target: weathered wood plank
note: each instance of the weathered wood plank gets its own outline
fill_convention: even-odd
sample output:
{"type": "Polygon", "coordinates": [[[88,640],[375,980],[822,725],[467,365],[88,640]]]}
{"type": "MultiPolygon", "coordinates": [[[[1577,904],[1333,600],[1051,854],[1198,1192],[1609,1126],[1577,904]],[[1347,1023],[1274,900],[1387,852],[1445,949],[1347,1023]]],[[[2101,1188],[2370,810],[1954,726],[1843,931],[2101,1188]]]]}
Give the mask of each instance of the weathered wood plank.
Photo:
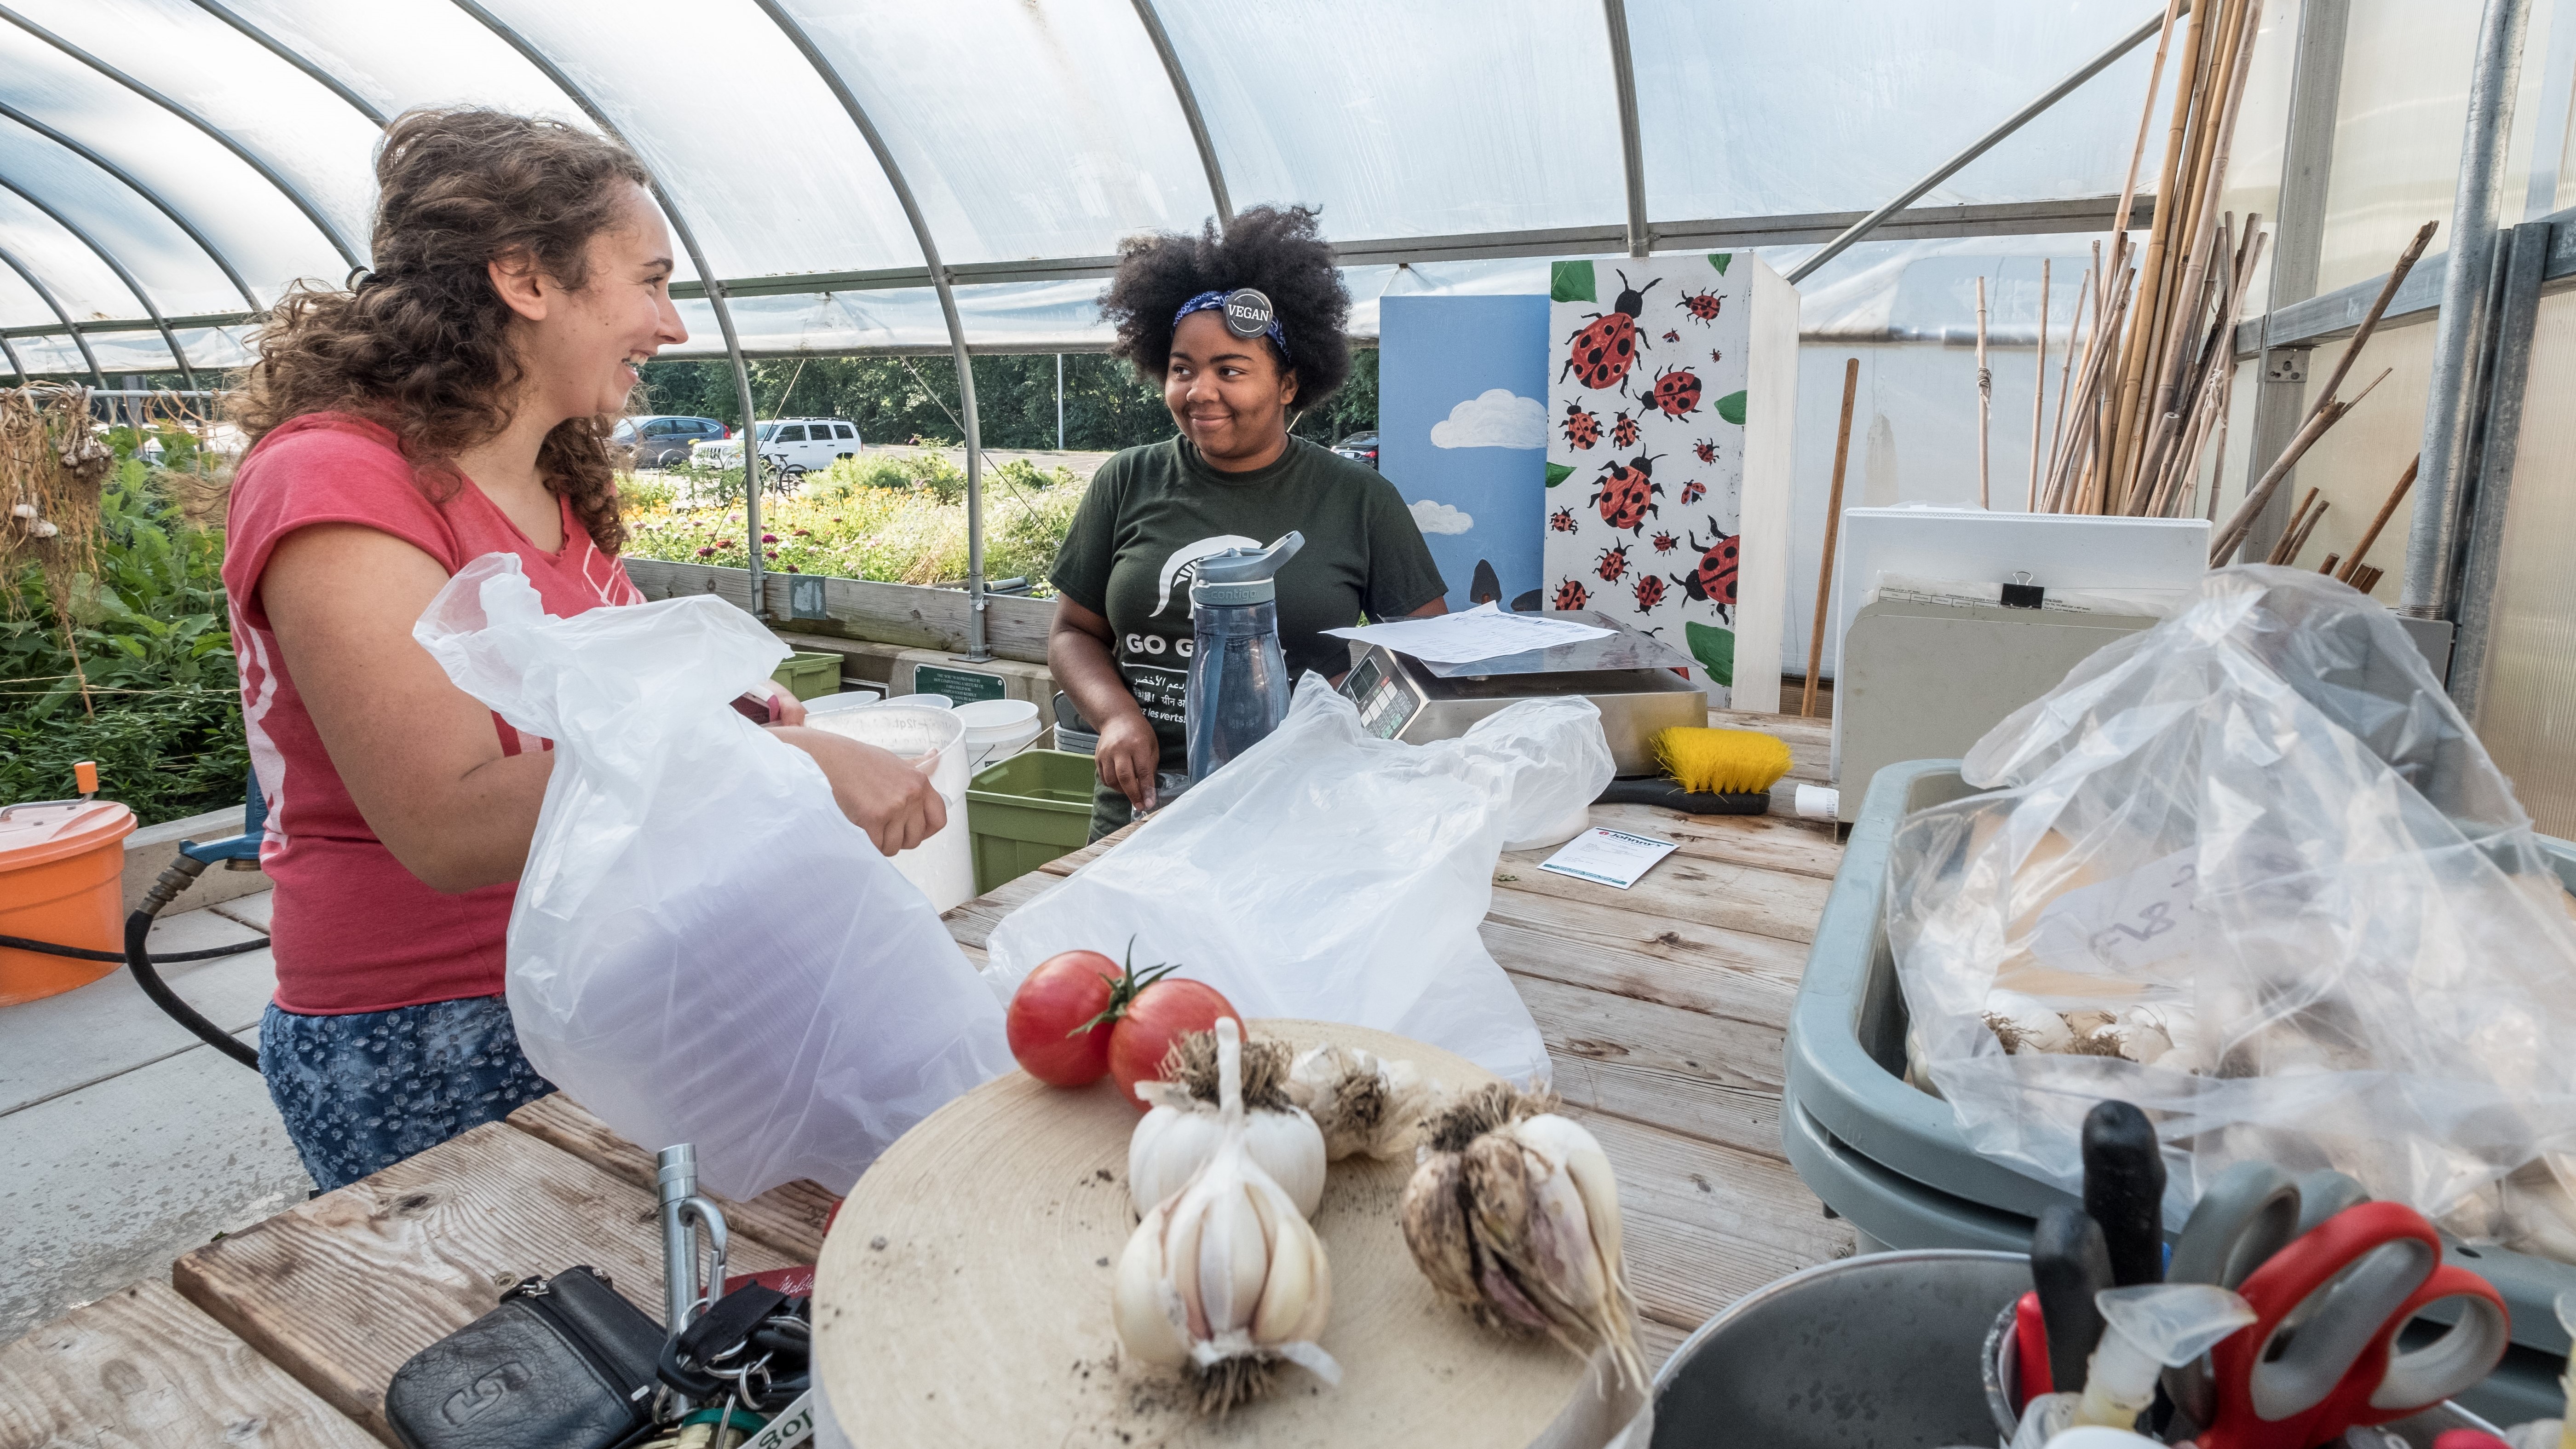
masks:
{"type": "Polygon", "coordinates": [[[1498,904],[1504,891],[1598,905],[1610,905],[1638,917],[1657,917],[1673,923],[1694,923],[1801,943],[1811,942],[1831,881],[1681,854],[1665,859],[1628,891],[1539,870],[1539,865],[1553,850],[1504,853],[1497,870],[1498,904]]]}
{"type": "Polygon", "coordinates": [[[1568,1101],[1753,1153],[1778,1157],[1782,1037],[1778,1030],[1522,976],[1512,976],[1513,984],[1530,1010],[1551,1056],[1555,1088],[1568,1101]]]}
{"type": "Polygon", "coordinates": [[[1775,794],[1775,812],[1764,816],[1706,816],[1655,807],[1632,805],[1594,807],[1593,823],[1674,840],[1681,844],[1683,855],[1832,880],[1839,866],[1843,850],[1829,822],[1803,820],[1787,813],[1775,794]]]}
{"type": "Polygon", "coordinates": [[[1802,943],[1617,910],[1614,906],[1499,890],[1481,931],[1489,950],[1508,967],[1598,989],[1785,1025],[1801,979],[1806,950],[1802,943]]]}
{"type": "MultiPolygon", "coordinates": [[[[967,647],[969,602],[961,590],[838,578],[824,579],[824,619],[793,618],[791,604],[792,575],[764,573],[764,621],[780,627],[914,647],[961,650],[967,647]]],[[[748,570],[631,557],[625,561],[628,574],[648,599],[711,592],[740,607],[750,607],[748,570]]],[[[1052,601],[991,594],[986,600],[987,645],[998,657],[1033,663],[1046,663],[1046,636],[1054,615],[1052,601]]]]}
{"type": "MultiPolygon", "coordinates": [[[[796,1263],[812,1263],[820,1253],[825,1224],[841,1199],[817,1183],[800,1179],[743,1202],[709,1193],[725,1215],[729,1232],[765,1243],[796,1263]]],[[[655,1153],[626,1140],[564,1093],[557,1092],[520,1107],[505,1119],[508,1124],[654,1192],[657,1170],[655,1153]]]]}
{"type": "MultiPolygon", "coordinates": [[[[659,1322],[663,1317],[660,1238],[652,1193],[603,1168],[508,1125],[496,1122],[185,1255],[172,1268],[178,1292],[338,1410],[391,1444],[394,1438],[383,1414],[383,1395],[393,1373],[410,1355],[491,1309],[501,1291],[522,1278],[586,1264],[609,1274],[619,1292],[659,1322]]],[[[786,1266],[790,1259],[748,1237],[734,1244],[733,1272],[786,1266]]]]}
{"type": "Polygon", "coordinates": [[[1786,1164],[1577,1108],[1569,1111],[1599,1139],[1619,1178],[1624,1246],[1631,1284],[1645,1316],[1686,1331],[1748,1292],[1800,1268],[1850,1255],[1854,1243],[1849,1223],[1823,1218],[1820,1204],[1786,1164]]]}
{"type": "Polygon", "coordinates": [[[1760,1156],[1782,1159],[1779,1098],[1757,1092],[1733,1090],[1694,1075],[1665,1072],[1652,1067],[1585,1058],[1551,1050],[1554,1089],[1568,1104],[1760,1156]]]}
{"type": "Polygon", "coordinates": [[[146,1279],[55,1320],[0,1349],[0,1449],[175,1449],[179,1446],[239,1446],[243,1449],[374,1449],[376,1441],[359,1424],[338,1412],[161,1282],[146,1279]]]}

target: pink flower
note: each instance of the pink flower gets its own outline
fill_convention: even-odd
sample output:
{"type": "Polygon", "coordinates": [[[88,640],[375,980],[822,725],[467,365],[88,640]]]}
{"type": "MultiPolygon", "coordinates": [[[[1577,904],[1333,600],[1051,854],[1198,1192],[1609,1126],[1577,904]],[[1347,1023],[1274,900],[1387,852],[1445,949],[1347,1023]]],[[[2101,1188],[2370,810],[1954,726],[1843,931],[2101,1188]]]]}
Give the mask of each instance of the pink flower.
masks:
{"type": "Polygon", "coordinates": [[[733,546],[734,541],[729,537],[724,537],[717,541],[716,547],[721,548],[729,548],[733,546]]]}
{"type": "Polygon", "coordinates": [[[762,544],[774,544],[780,541],[775,534],[769,533],[764,533],[761,537],[762,544]]]}
{"type": "Polygon", "coordinates": [[[715,550],[711,547],[701,547],[696,550],[696,556],[703,558],[713,556],[715,550]]]}
{"type": "Polygon", "coordinates": [[[787,565],[785,571],[791,573],[798,573],[802,571],[796,565],[792,564],[787,565]]]}
{"type": "Polygon", "coordinates": [[[778,556],[774,550],[764,550],[764,558],[774,559],[778,556]]]}

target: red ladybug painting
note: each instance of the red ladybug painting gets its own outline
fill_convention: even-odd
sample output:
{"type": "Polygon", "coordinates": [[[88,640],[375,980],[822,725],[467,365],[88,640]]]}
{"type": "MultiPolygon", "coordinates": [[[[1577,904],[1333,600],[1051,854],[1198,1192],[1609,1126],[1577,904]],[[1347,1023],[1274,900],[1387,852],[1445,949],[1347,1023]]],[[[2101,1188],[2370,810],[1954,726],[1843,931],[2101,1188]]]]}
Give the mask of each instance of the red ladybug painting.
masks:
{"type": "Polygon", "coordinates": [[[1687,312],[1691,319],[1704,324],[1713,324],[1721,312],[1723,295],[1713,292],[1700,292],[1685,295],[1675,304],[1687,312]]]}
{"type": "Polygon", "coordinates": [[[1666,531],[1658,531],[1651,540],[1651,545],[1658,554],[1668,554],[1679,546],[1679,540],[1666,531]]]}
{"type": "Polygon", "coordinates": [[[1713,440],[1703,439],[1694,444],[1693,451],[1695,458],[1704,463],[1714,463],[1716,459],[1716,445],[1713,440]]]}
{"type": "Polygon", "coordinates": [[[1663,335],[1663,340],[1667,342],[1672,342],[1676,343],[1680,340],[1680,336],[1677,330],[1668,329],[1663,335]]]}
{"type": "Polygon", "coordinates": [[[1650,397],[1652,405],[1669,417],[1676,419],[1684,418],[1697,410],[1703,387],[1698,377],[1688,369],[1675,367],[1666,369],[1657,375],[1650,397]]]}
{"type": "Polygon", "coordinates": [[[1589,603],[1589,593],[1580,581],[1568,579],[1563,581],[1554,596],[1552,608],[1558,611],[1577,611],[1585,609],[1589,603]]]}
{"type": "Polygon", "coordinates": [[[1633,448],[1639,440],[1640,424],[1623,410],[1614,414],[1614,422],[1609,435],[1614,446],[1622,449],[1633,448]]]}
{"type": "Polygon", "coordinates": [[[1732,624],[1732,610],[1737,600],[1737,578],[1740,535],[1725,535],[1710,518],[1709,522],[1713,535],[1713,542],[1705,547],[1699,544],[1694,530],[1688,536],[1690,546],[1703,552],[1698,565],[1687,575],[1673,577],[1672,582],[1681,585],[1689,600],[1716,603],[1724,620],[1732,624]]]}
{"type": "Polygon", "coordinates": [[[1643,295],[1662,279],[1651,279],[1644,288],[1631,287],[1621,272],[1622,291],[1616,297],[1612,311],[1596,315],[1568,339],[1569,355],[1559,380],[1570,373],[1583,388],[1597,390],[1616,387],[1623,395],[1638,352],[1645,345],[1635,323],[1643,308],[1643,295]]]}
{"type": "Polygon", "coordinates": [[[1628,572],[1627,545],[1622,545],[1603,550],[1597,565],[1598,576],[1605,582],[1616,582],[1628,572]]]}
{"type": "Polygon", "coordinates": [[[1550,517],[1549,526],[1552,531],[1571,533],[1576,531],[1577,525],[1570,507],[1557,510],[1550,517]]]}
{"type": "Polygon", "coordinates": [[[1597,444],[1602,432],[1597,415],[1583,409],[1579,403],[1569,401],[1564,419],[1560,425],[1566,441],[1574,450],[1588,450],[1597,444]]]}
{"type": "Polygon", "coordinates": [[[1713,364],[1722,364],[1723,358],[1722,351],[1712,349],[1710,355],[1710,359],[1713,364]]]}
{"type": "Polygon", "coordinates": [[[1660,512],[1653,499],[1662,493],[1661,485],[1651,481],[1651,457],[1641,455],[1624,464],[1613,463],[1603,472],[1599,490],[1587,500],[1597,504],[1601,517],[1609,526],[1642,533],[1646,515],[1660,512]]]}
{"type": "Polygon", "coordinates": [[[1648,613],[1663,602],[1667,592],[1664,578],[1651,574],[1640,574],[1632,586],[1638,613],[1648,613]]]}
{"type": "Polygon", "coordinates": [[[1692,481],[1684,484],[1680,496],[1681,503],[1686,506],[1695,503],[1705,495],[1706,489],[1704,482],[1692,481]]]}

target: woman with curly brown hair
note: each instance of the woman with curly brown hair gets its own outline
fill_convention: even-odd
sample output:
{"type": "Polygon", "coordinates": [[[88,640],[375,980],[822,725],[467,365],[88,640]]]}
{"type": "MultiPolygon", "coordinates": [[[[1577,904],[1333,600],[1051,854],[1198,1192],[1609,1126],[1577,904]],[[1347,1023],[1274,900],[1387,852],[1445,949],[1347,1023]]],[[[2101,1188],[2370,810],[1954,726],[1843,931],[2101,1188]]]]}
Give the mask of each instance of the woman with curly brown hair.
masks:
{"type": "MultiPolygon", "coordinates": [[[[642,601],[616,557],[624,536],[606,437],[646,359],[687,337],[668,294],[672,248],[637,161],[614,143],[554,122],[463,108],[406,113],[388,128],[377,161],[376,267],[345,291],[296,290],[271,316],[234,411],[254,441],[232,487],[224,578],[234,613],[246,728],[269,819],[261,866],[275,883],[272,937],[279,989],[261,1024],[261,1070],[308,1170],[323,1189],[344,1185],[551,1091],[520,1053],[503,996],[506,925],[551,768],[550,742],[521,733],[454,686],[410,630],[454,571],[483,554],[511,553],[556,616],[642,601]]],[[[928,780],[892,754],[802,727],[796,710],[776,733],[815,757],[843,809],[889,856],[937,831],[945,813],[928,780]]]]}
{"type": "Polygon", "coordinates": [[[1118,337],[1111,350],[1161,387],[1179,435],[1114,455],[1096,474],[1056,559],[1051,579],[1058,593],[1048,652],[1051,672],[1099,734],[1092,839],[1152,807],[1157,773],[1185,771],[1186,690],[1193,637],[1189,590],[1198,560],[1231,547],[1265,545],[1296,529],[1306,542],[1277,578],[1281,647],[1291,672],[1345,673],[1348,647],[1322,629],[1446,612],[1444,584],[1401,494],[1374,471],[1288,432],[1294,413],[1323,403],[1349,375],[1348,293],[1311,209],[1257,207],[1238,214],[1221,234],[1212,221],[1199,235],[1159,234],[1129,239],[1100,305],[1118,337]]]}

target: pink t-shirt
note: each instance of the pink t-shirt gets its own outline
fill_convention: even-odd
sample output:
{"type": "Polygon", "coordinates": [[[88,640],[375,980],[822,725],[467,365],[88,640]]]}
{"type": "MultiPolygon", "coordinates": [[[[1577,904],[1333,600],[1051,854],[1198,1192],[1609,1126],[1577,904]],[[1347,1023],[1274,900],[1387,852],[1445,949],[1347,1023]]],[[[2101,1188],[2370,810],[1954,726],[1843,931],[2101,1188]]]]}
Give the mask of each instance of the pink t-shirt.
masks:
{"type": "MultiPolygon", "coordinates": [[[[274,884],[272,929],[280,1008],[306,1014],[345,1014],[499,993],[504,989],[505,934],[516,885],[498,884],[459,894],[439,893],[406,870],[366,825],[324,747],[284,662],[258,596],[260,578],[278,543],[297,528],[326,523],[362,524],[401,539],[429,554],[450,574],[487,552],[515,553],[548,612],[558,617],[643,600],[616,558],[598,550],[567,501],[562,506],[564,546],[552,554],[540,550],[478,487],[462,482],[445,501],[434,501],[386,428],[348,414],[320,413],[296,418],[265,436],[240,463],[231,493],[223,579],[231,604],[245,723],[256,778],[269,810],[260,864],[274,884]]],[[[551,747],[543,738],[523,735],[494,715],[504,753],[551,747]]]]}

